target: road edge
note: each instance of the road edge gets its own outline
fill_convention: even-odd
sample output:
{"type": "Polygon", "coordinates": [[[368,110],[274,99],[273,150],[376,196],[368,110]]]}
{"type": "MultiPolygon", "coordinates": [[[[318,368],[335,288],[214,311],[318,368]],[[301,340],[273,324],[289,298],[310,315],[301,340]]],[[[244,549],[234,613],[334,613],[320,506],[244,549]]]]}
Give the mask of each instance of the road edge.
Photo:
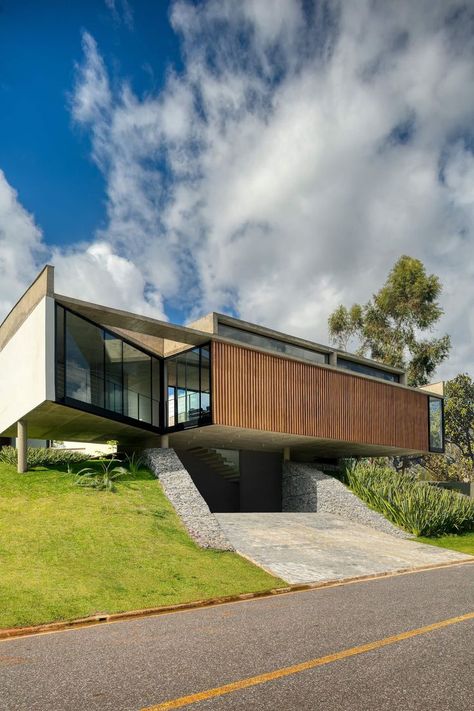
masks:
{"type": "Polygon", "coordinates": [[[463,565],[474,565],[474,556],[469,559],[444,562],[386,572],[320,582],[297,584],[261,591],[204,599],[164,606],[113,613],[100,613],[86,617],[40,624],[26,627],[17,627],[0,629],[0,641],[77,629],[99,625],[161,615],[212,607],[226,604],[274,597],[280,595],[341,586],[351,584],[428,571],[463,565]]]}

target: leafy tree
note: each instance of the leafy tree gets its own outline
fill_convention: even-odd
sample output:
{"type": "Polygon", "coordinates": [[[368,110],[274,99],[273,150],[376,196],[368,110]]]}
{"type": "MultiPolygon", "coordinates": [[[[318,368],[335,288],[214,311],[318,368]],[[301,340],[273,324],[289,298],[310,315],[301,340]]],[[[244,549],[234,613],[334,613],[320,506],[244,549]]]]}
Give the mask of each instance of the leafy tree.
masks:
{"type": "Polygon", "coordinates": [[[445,389],[445,426],[446,440],[457,447],[464,458],[470,461],[474,467],[474,380],[465,372],[446,382],[445,389]]]}
{"type": "Polygon", "coordinates": [[[328,320],[330,339],[342,349],[346,349],[350,340],[355,338],[358,342],[357,353],[362,356],[366,355],[387,365],[407,370],[408,384],[415,386],[427,384],[438,365],[448,357],[451,344],[448,334],[437,338],[422,335],[430,332],[443,313],[438,301],[442,288],[437,275],[427,275],[425,268],[420,260],[404,255],[396,263],[390,272],[384,285],[366,304],[355,304],[349,309],[341,305],[331,314],[328,320]]]}

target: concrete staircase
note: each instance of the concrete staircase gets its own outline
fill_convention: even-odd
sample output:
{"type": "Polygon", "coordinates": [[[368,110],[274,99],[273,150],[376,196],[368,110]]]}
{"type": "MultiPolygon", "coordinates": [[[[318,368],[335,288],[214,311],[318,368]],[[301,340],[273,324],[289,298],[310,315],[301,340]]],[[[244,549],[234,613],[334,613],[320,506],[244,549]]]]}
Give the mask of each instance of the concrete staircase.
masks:
{"type": "Polygon", "coordinates": [[[237,481],[240,475],[237,467],[223,456],[222,454],[212,449],[208,449],[203,447],[195,447],[187,450],[186,451],[195,457],[214,473],[228,481],[237,481]]]}

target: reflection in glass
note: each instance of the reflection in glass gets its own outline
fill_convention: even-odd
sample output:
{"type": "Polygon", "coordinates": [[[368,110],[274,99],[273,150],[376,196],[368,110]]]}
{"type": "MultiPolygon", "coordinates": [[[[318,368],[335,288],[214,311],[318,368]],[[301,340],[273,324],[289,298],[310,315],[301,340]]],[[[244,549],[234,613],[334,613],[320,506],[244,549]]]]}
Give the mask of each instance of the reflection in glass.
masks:
{"type": "Polygon", "coordinates": [[[124,415],[144,422],[151,423],[151,357],[133,346],[124,342],[123,345],[123,377],[124,399],[124,415]]]}
{"type": "Polygon", "coordinates": [[[222,323],[219,323],[218,330],[219,335],[251,345],[271,350],[291,357],[300,358],[315,363],[329,363],[329,357],[327,353],[324,353],[264,335],[256,333],[222,323]]]}
{"type": "Polygon", "coordinates": [[[160,408],[161,374],[160,360],[127,343],[120,337],[57,305],[56,312],[56,398],[61,401],[65,398],[108,411],[123,416],[160,427],[160,408]]]}
{"type": "Polygon", "coordinates": [[[430,451],[444,451],[443,419],[443,403],[440,398],[429,396],[429,433],[430,451]]]}
{"type": "Polygon", "coordinates": [[[105,333],[104,352],[105,350],[105,405],[106,409],[122,414],[123,410],[122,368],[122,340],[112,334],[105,333]]]}
{"type": "Polygon", "coordinates": [[[337,365],[342,368],[377,378],[393,382],[400,382],[400,376],[396,373],[391,372],[377,367],[354,361],[338,356],[337,361],[337,365]]]}
{"type": "Polygon", "coordinates": [[[167,427],[173,427],[179,424],[188,425],[207,424],[210,420],[210,367],[209,346],[204,346],[183,352],[166,360],[166,378],[168,398],[167,407],[167,427]]]}
{"type": "Polygon", "coordinates": [[[66,396],[99,407],[104,408],[104,379],[103,334],[102,329],[66,311],[66,396]]]}

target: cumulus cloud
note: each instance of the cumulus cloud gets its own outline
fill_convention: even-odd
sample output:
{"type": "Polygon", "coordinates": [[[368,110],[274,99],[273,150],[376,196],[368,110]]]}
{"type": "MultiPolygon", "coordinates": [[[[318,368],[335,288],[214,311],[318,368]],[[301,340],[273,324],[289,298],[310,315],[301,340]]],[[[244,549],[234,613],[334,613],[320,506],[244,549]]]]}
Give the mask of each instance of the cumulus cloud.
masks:
{"type": "MultiPolygon", "coordinates": [[[[168,301],[191,318],[212,309],[230,311],[242,317],[315,340],[327,342],[327,316],[340,302],[366,301],[381,284],[395,261],[403,252],[419,258],[443,281],[445,316],[440,329],[452,334],[454,346],[450,363],[439,372],[443,377],[474,366],[473,212],[474,142],[473,138],[474,96],[469,90],[474,73],[474,8],[459,0],[419,0],[304,3],[294,0],[269,3],[265,0],[209,0],[200,4],[179,0],[172,5],[171,23],[181,42],[184,66],[180,73],[169,71],[163,90],[138,97],[121,77],[110,78],[93,37],[83,34],[84,60],[78,68],[72,103],[73,119],[91,133],[93,156],[106,178],[108,223],[82,255],[63,255],[65,268],[84,269],[90,263],[113,274],[109,259],[125,260],[130,278],[125,297],[142,308],[159,311],[168,301]],[[134,278],[140,286],[131,292],[134,278]]],[[[121,289],[110,288],[115,300],[121,289]]]]}
{"type": "Polygon", "coordinates": [[[21,295],[21,291],[36,275],[38,261],[44,256],[45,250],[42,240],[42,233],[35,223],[34,217],[23,208],[16,193],[7,181],[4,174],[0,169],[0,322],[12,306],[14,301],[21,295]]]}

